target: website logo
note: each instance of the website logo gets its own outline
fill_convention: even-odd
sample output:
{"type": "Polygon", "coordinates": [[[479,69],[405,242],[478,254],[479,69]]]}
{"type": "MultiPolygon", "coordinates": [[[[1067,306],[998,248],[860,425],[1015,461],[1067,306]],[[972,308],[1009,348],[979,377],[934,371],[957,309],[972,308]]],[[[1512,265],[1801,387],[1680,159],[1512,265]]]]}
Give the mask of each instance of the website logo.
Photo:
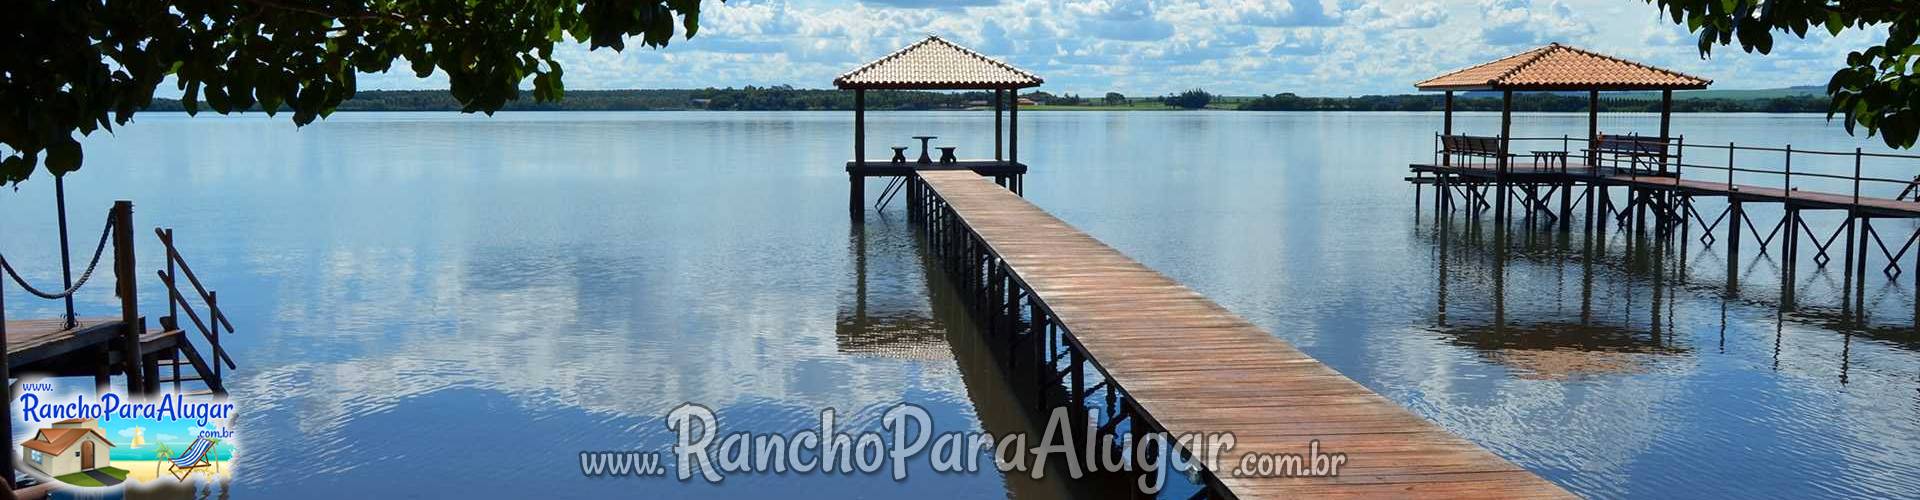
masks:
{"type": "Polygon", "coordinates": [[[20,412],[17,416],[31,431],[15,442],[17,469],[69,489],[116,488],[147,482],[181,482],[230,479],[240,443],[228,424],[234,414],[234,405],[223,397],[164,394],[148,397],[127,397],[111,391],[97,395],[57,393],[48,383],[24,383],[14,406],[20,412]]]}

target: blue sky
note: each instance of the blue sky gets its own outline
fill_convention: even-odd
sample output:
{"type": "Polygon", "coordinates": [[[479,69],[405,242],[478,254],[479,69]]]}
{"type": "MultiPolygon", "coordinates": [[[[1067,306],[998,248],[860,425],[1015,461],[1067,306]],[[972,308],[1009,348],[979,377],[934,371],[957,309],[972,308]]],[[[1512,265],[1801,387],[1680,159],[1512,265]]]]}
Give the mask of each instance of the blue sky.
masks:
{"type": "MultiPolygon", "coordinates": [[[[573,45],[559,50],[569,89],[681,88],[787,84],[804,88],[826,88],[834,76],[929,34],[937,34],[1040,74],[1048,83],[1041,90],[1097,95],[1113,89],[1132,95],[1156,95],[1193,87],[1234,95],[1287,92],[1325,96],[1412,92],[1411,83],[1440,73],[1556,41],[1711,78],[1720,89],[1823,85],[1847,53],[1884,38],[1884,30],[1778,39],[1772,55],[1745,54],[1737,48],[1720,48],[1710,60],[1700,59],[1691,34],[1663,18],[1658,9],[1642,0],[877,0],[706,1],[699,35],[661,50],[631,48],[622,53],[573,45]]],[[[420,79],[401,71],[362,77],[361,89],[446,88],[443,77],[420,79]]]]}

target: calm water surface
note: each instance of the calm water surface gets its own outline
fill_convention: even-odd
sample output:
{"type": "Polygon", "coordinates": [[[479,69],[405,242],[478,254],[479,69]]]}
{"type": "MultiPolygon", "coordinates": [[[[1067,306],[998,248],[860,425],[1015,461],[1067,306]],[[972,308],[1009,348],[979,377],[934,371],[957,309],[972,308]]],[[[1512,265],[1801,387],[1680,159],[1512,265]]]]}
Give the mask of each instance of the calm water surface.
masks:
{"type": "MultiPolygon", "coordinates": [[[[87,166],[68,181],[77,249],[88,244],[111,199],[135,199],[138,227],[174,226],[186,257],[220,295],[240,333],[227,340],[240,369],[230,378],[245,447],[230,495],[244,499],[357,495],[583,496],[587,495],[1048,498],[1087,492],[1086,485],[919,471],[903,483],[882,476],[732,475],[722,484],[579,478],[579,450],[662,449],[672,440],[662,417],[684,401],[713,406],[729,430],[789,432],[814,427],[820,408],[836,408],[846,429],[879,428],[878,415],[903,400],[929,408],[939,430],[1017,431],[1028,425],[938,273],[927,268],[899,204],[854,226],[844,213],[851,118],[845,113],[506,113],[495,115],[343,113],[302,130],[268,117],[195,118],[157,113],[89,142],[87,166]]],[[[1603,239],[1454,223],[1440,227],[1416,207],[1405,164],[1428,158],[1436,114],[1192,113],[1025,113],[1022,122],[1028,198],[1139,260],[1197,289],[1383,395],[1578,493],[1595,496],[1920,496],[1920,337],[1914,333],[1913,253],[1900,277],[1868,280],[1866,323],[1845,319],[1840,272],[1803,264],[1792,307],[1783,303],[1776,258],[1693,242],[1667,249],[1612,232],[1603,239]],[[1739,286],[1727,287],[1727,259],[1739,262],[1739,286]]],[[[1753,142],[1848,150],[1863,144],[1816,116],[1681,115],[1673,127],[1691,143],[1753,142]]],[[[58,282],[50,180],[43,175],[0,197],[0,249],[42,283],[58,282]]],[[[872,156],[924,134],[978,157],[992,148],[989,114],[875,113],[872,156]]],[[[1517,135],[1583,134],[1584,116],[1522,116],[1517,135]]],[[[9,318],[52,317],[59,307],[6,287],[9,318]]],[[[1652,116],[1606,116],[1606,131],[1657,131],[1652,116]]],[[[118,313],[109,289],[90,286],[81,312],[118,313]]],[[[1907,221],[1876,223],[1894,247],[1916,228],[1907,221]]],[[[1467,114],[1462,130],[1492,134],[1495,117],[1467,114]]],[[[162,262],[149,235],[140,239],[142,270],[162,262]]],[[[155,281],[141,288],[148,309],[163,304],[155,281]]],[[[1752,214],[1763,233],[1780,215],[1760,207],[1752,214]]],[[[1920,167],[1889,164],[1881,176],[1912,176],[1920,167]]],[[[1796,164],[1796,170],[1850,170],[1849,164],[1796,164]]],[[[1837,219],[1811,214],[1809,224],[1830,232],[1837,219]]],[[[1703,199],[1699,208],[1710,219],[1723,205],[1703,199]]]]}

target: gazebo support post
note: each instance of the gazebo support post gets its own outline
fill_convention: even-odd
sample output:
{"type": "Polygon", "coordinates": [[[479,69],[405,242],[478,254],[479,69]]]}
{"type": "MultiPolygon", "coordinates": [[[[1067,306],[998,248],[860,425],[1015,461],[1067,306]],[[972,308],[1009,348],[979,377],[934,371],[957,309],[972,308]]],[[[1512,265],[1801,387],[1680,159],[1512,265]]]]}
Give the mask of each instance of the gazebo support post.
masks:
{"type": "Polygon", "coordinates": [[[1509,168],[1509,160],[1512,104],[1513,94],[1512,90],[1505,90],[1503,96],[1499,149],[1496,164],[1497,169],[1495,176],[1497,182],[1496,197],[1496,222],[1504,225],[1508,217],[1507,208],[1507,199],[1509,195],[1506,174],[1509,168]]]}
{"type": "MultiPolygon", "coordinates": [[[[1018,150],[1019,135],[1018,130],[1018,110],[1020,106],[1018,92],[1011,92],[1011,101],[1009,109],[1009,130],[1008,134],[1009,144],[1009,162],[1019,163],[1018,150]]],[[[1023,175],[1014,175],[1011,188],[1015,193],[1023,196],[1023,175]]]]}
{"type": "Polygon", "coordinates": [[[1002,116],[1005,105],[1005,90],[999,89],[994,89],[994,123],[995,127],[994,136],[995,144],[994,159],[997,161],[1004,161],[1004,153],[1005,149],[1004,142],[1004,125],[1002,116]]]}
{"type": "Polygon", "coordinates": [[[1596,169],[1595,173],[1597,174],[1598,160],[1596,151],[1599,137],[1597,126],[1599,95],[1599,90],[1590,90],[1589,95],[1587,128],[1588,132],[1588,140],[1586,160],[1589,167],[1596,169]]]}
{"type": "MultiPolygon", "coordinates": [[[[865,122],[864,118],[865,98],[865,89],[855,89],[854,157],[856,165],[860,167],[865,167],[865,122]]],[[[864,174],[857,172],[850,172],[850,196],[849,205],[850,213],[855,220],[863,220],[864,210],[864,174]]]]}
{"type": "Polygon", "coordinates": [[[1018,150],[1019,135],[1018,128],[1018,121],[1019,97],[1017,92],[1011,92],[1009,108],[1009,129],[1008,134],[1009,150],[1008,155],[1011,162],[1019,163],[1018,150]]]}
{"type": "MultiPolygon", "coordinates": [[[[1663,90],[1660,114],[1660,138],[1663,142],[1667,141],[1671,138],[1670,131],[1670,126],[1672,110],[1672,102],[1673,90],[1663,90]]],[[[1667,173],[1667,156],[1663,154],[1660,166],[1662,174],[1667,173]]]]}
{"type": "MultiPolygon", "coordinates": [[[[1443,102],[1443,136],[1452,136],[1453,125],[1454,91],[1445,91],[1443,102]]],[[[1450,166],[1450,155],[1446,154],[1443,146],[1443,152],[1441,156],[1441,166],[1450,166]]]]}

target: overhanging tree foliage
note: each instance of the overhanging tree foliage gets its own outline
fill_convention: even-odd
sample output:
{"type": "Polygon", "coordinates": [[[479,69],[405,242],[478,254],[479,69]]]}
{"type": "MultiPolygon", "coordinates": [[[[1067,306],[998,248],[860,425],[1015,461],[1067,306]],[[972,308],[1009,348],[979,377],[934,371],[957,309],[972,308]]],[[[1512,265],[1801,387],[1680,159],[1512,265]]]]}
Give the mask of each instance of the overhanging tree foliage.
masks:
{"type": "Polygon", "coordinates": [[[1737,43],[1747,52],[1771,53],[1775,31],[1804,38],[1809,31],[1823,29],[1835,36],[1849,29],[1862,30],[1884,25],[1889,31],[1885,41],[1847,55],[1844,67],[1834,73],[1827,90],[1831,97],[1828,116],[1843,115],[1849,134],[1862,126],[1870,137],[1877,133],[1890,147],[1911,148],[1920,134],[1920,68],[1913,67],[1920,47],[1915,46],[1916,36],[1920,36],[1920,0],[1646,0],[1661,7],[1674,21],[1697,33],[1702,56],[1710,56],[1713,46],[1737,43]]]}
{"type": "Polygon", "coordinates": [[[598,48],[624,49],[628,36],[649,47],[665,47],[680,28],[691,38],[698,28],[699,0],[16,0],[0,16],[0,77],[0,142],[8,151],[0,163],[0,184],[15,184],[28,178],[39,164],[57,176],[80,168],[83,155],[77,136],[123,124],[152,102],[155,89],[174,75],[189,114],[204,108],[223,114],[258,106],[270,114],[287,108],[298,126],[328,115],[354,93],[356,74],[385,72],[403,58],[418,77],[445,72],[452,95],[467,112],[493,112],[518,96],[520,84],[531,77],[535,100],[554,101],[563,96],[562,67],[553,57],[555,44],[571,38],[598,48]]]}

